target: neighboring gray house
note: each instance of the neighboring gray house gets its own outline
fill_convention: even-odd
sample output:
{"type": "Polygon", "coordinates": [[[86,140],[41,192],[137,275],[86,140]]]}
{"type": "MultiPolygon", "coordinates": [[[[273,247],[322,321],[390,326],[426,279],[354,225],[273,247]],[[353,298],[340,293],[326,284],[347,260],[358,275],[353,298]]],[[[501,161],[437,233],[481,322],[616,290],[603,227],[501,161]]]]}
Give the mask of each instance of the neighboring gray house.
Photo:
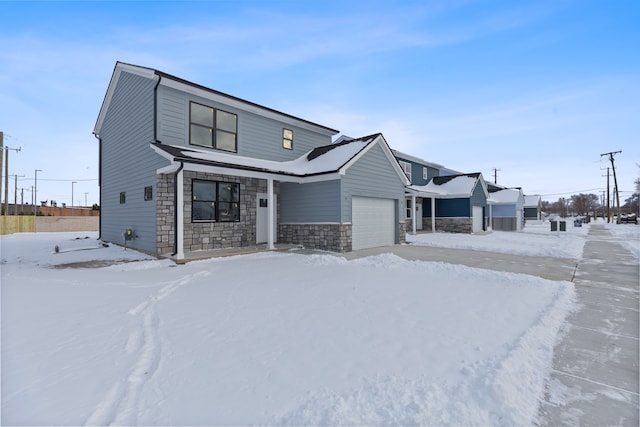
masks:
{"type": "Polygon", "coordinates": [[[541,216],[542,204],[540,195],[524,195],[524,220],[541,220],[541,216]]]}
{"type": "Polygon", "coordinates": [[[487,201],[489,208],[489,224],[492,230],[505,231],[521,231],[524,225],[524,214],[523,210],[524,200],[524,196],[520,188],[504,188],[496,191],[490,192],[487,201]]]}
{"type": "MultiPolygon", "coordinates": [[[[413,185],[407,188],[414,205],[422,206],[421,211],[422,227],[434,231],[473,233],[481,232],[486,229],[487,203],[488,192],[486,183],[481,173],[473,173],[433,177],[427,185],[419,186],[413,185]]],[[[420,216],[416,215],[412,222],[416,226],[410,226],[410,230],[420,230],[420,216]]]]}
{"type": "Polygon", "coordinates": [[[276,241],[341,252],[354,249],[403,242],[405,233],[404,187],[409,183],[381,133],[331,144],[336,130],[192,83],[154,69],[117,62],[93,132],[100,142],[100,239],[161,255],[170,255],[180,262],[188,252],[235,247],[246,247],[265,242],[272,249],[276,241]]]}

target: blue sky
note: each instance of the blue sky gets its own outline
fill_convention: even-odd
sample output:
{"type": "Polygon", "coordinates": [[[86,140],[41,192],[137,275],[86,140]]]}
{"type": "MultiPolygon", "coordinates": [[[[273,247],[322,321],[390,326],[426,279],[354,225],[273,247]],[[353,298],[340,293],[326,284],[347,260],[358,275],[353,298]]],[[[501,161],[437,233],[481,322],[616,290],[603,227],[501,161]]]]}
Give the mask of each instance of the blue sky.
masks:
{"type": "MultiPolygon", "coordinates": [[[[38,172],[38,199],[70,203],[73,186],[75,205],[98,203],[98,142],[91,134],[116,60],[154,68],[208,87],[336,129],[354,138],[382,131],[391,147],[462,172],[482,172],[487,180],[493,180],[493,168],[498,168],[498,184],[523,187],[526,194],[541,194],[546,201],[581,192],[600,194],[606,189],[606,167],[611,164],[600,153],[622,150],[615,158],[622,201],[631,195],[640,170],[640,1],[375,1],[237,1],[161,2],[0,2],[0,131],[5,132],[5,145],[22,151],[10,151],[10,174],[25,175],[18,179],[18,192],[25,187],[24,200],[30,202],[35,168],[38,172]]],[[[8,200],[13,201],[13,177],[8,200]]]]}

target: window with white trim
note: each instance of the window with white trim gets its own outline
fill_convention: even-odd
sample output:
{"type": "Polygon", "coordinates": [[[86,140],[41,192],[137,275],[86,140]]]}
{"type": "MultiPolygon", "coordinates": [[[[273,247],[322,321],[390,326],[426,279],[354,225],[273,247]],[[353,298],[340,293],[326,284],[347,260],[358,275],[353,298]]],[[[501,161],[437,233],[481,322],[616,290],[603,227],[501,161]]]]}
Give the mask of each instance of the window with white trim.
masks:
{"type": "Polygon", "coordinates": [[[292,150],[293,148],[293,131],[287,128],[283,129],[283,148],[285,149],[292,150]]]}
{"type": "Polygon", "coordinates": [[[412,178],[411,169],[411,163],[403,161],[399,161],[399,163],[404,172],[411,183],[412,178]]]}
{"type": "Polygon", "coordinates": [[[423,167],[423,179],[426,180],[428,179],[428,169],[427,167],[423,167]]]}

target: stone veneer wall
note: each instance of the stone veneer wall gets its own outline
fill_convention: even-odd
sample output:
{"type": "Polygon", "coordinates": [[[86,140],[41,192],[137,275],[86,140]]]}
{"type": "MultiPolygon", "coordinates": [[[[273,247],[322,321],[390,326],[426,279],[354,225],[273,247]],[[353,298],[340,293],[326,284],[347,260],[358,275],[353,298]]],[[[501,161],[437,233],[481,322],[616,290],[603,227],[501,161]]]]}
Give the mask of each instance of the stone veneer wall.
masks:
{"type": "MultiPolygon", "coordinates": [[[[472,233],[473,227],[473,219],[469,217],[436,217],[436,231],[442,232],[463,233],[472,233]]],[[[431,231],[431,217],[423,217],[423,230],[431,231]]]]}
{"type": "MultiPolygon", "coordinates": [[[[267,181],[254,178],[247,178],[197,172],[184,171],[184,252],[203,250],[250,246],[256,246],[257,193],[267,193],[267,181]],[[236,183],[240,183],[240,222],[192,222],[191,188],[193,179],[236,183]]],[[[174,198],[173,194],[175,175],[171,174],[158,175],[157,182],[157,250],[159,255],[174,252],[174,198]]],[[[277,181],[274,185],[274,194],[279,195],[279,187],[277,181]]]]}
{"type": "Polygon", "coordinates": [[[400,228],[399,233],[399,243],[402,244],[406,243],[406,238],[407,230],[410,230],[411,226],[412,225],[409,225],[405,222],[400,222],[399,227],[400,228]]]}
{"type": "Polygon", "coordinates": [[[156,227],[156,248],[158,254],[168,254],[174,252],[174,239],[175,231],[174,227],[175,215],[175,201],[174,195],[175,179],[175,174],[158,174],[156,180],[156,210],[157,214],[156,227]]]}
{"type": "Polygon", "coordinates": [[[352,228],[351,224],[279,224],[278,231],[278,241],[283,243],[298,244],[306,248],[332,251],[337,252],[348,252],[352,250],[352,228]]]}

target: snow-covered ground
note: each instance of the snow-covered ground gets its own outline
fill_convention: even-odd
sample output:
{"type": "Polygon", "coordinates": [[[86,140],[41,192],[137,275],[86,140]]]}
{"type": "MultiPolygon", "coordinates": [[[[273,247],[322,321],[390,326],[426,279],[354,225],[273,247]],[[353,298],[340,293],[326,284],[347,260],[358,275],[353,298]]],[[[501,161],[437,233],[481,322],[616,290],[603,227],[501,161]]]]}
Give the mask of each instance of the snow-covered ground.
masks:
{"type": "Polygon", "coordinates": [[[415,245],[463,249],[468,249],[528,256],[542,256],[577,259],[581,258],[588,231],[589,225],[585,224],[580,227],[574,227],[573,220],[566,220],[566,231],[562,232],[558,231],[551,232],[550,222],[529,221],[522,232],[493,231],[481,234],[431,233],[412,235],[407,235],[407,242],[415,245]]]}
{"type": "MultiPolygon", "coordinates": [[[[551,365],[553,345],[565,317],[574,306],[574,285],[524,275],[489,271],[448,264],[407,261],[388,254],[351,261],[338,256],[265,253],[199,261],[180,266],[117,247],[100,247],[94,233],[40,233],[0,236],[2,332],[2,424],[61,425],[207,425],[218,424],[325,425],[353,424],[364,425],[528,425],[533,424],[551,365]]],[[[551,256],[576,256],[578,243],[560,244],[566,240],[584,238],[579,232],[536,240],[536,233],[511,233],[527,241],[520,245],[551,256]],[[561,250],[547,253],[549,244],[561,250]]],[[[469,245],[477,237],[506,241],[501,232],[482,236],[463,236],[469,245]]]]}

